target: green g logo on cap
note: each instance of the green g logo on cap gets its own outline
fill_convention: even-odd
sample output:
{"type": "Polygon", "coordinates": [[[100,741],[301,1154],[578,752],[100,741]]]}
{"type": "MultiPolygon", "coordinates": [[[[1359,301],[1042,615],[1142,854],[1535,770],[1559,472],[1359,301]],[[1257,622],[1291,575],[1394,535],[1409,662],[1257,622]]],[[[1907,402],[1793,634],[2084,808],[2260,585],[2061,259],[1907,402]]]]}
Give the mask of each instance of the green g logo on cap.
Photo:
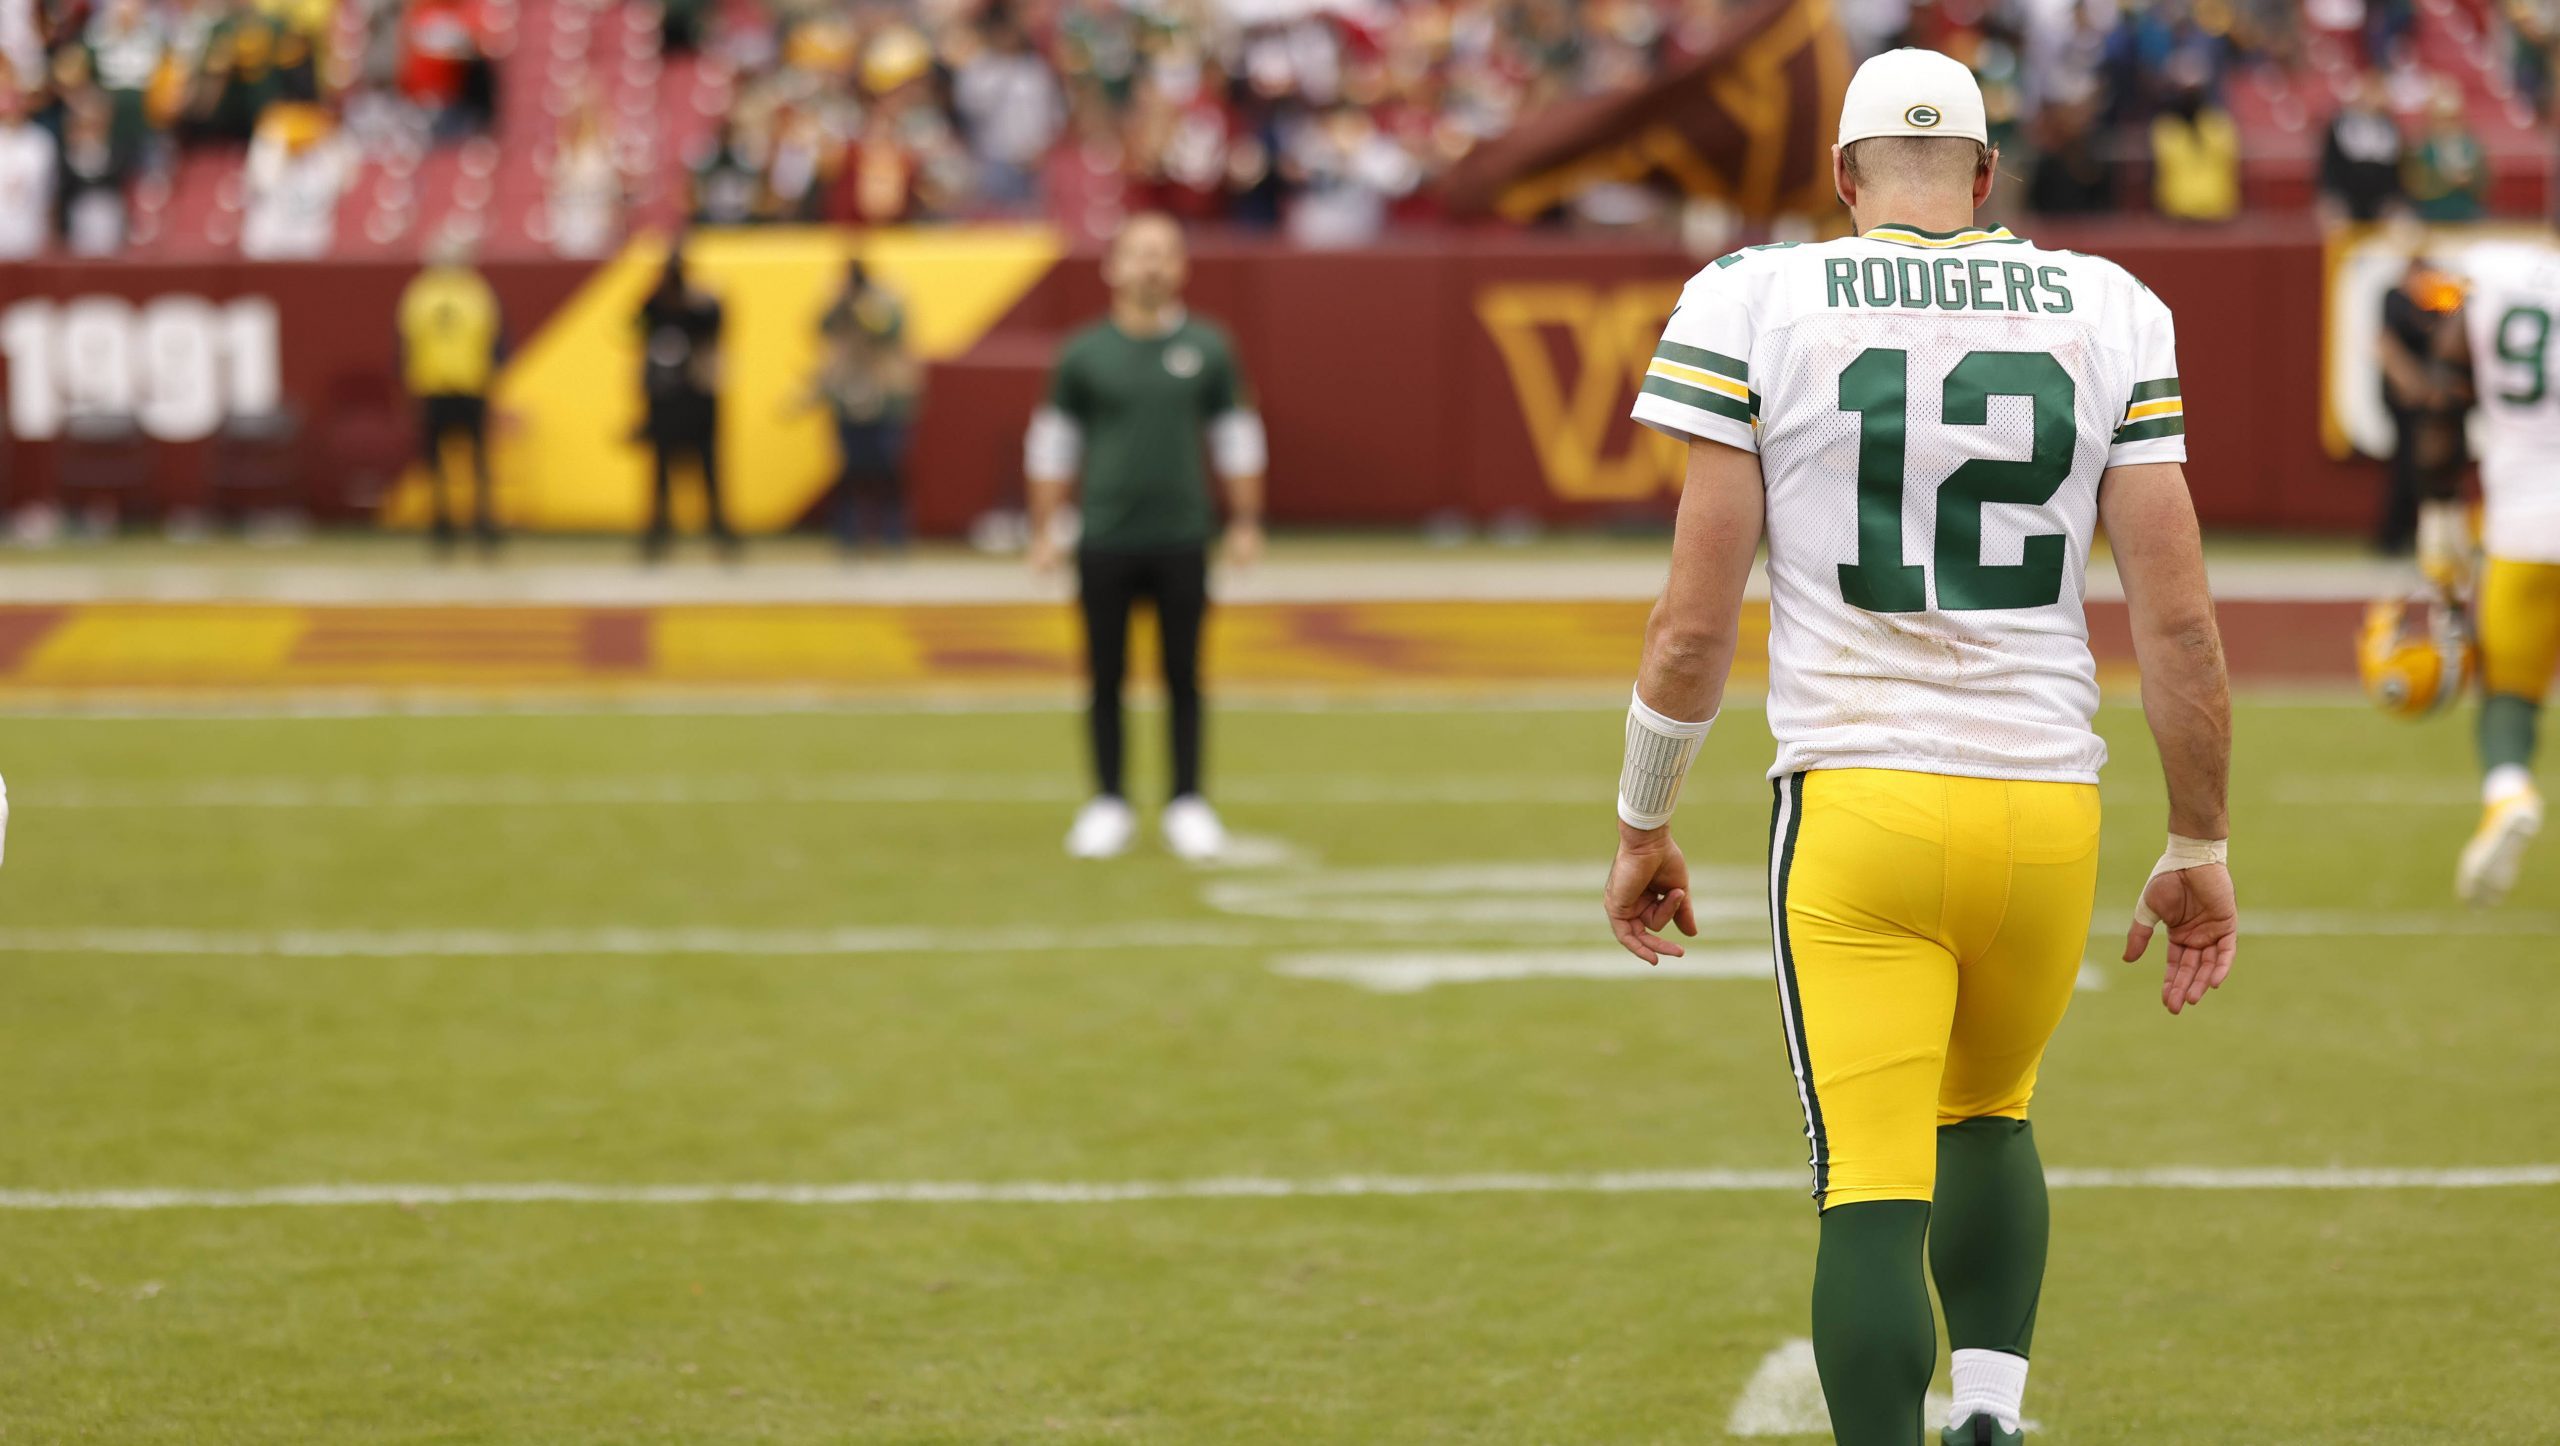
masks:
{"type": "Polygon", "coordinates": [[[1926,104],[1916,104],[1906,110],[1903,117],[1906,123],[1914,128],[1925,129],[1934,128],[1940,124],[1943,118],[1942,112],[1936,107],[1926,104]]]}

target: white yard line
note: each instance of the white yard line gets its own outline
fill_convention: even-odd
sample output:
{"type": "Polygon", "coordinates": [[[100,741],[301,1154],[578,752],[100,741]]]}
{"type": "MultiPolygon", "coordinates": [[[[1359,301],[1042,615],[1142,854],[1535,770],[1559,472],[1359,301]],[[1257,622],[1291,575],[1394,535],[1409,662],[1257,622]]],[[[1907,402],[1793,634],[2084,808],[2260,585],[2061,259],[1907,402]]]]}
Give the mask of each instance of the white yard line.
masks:
{"type": "MultiPolygon", "coordinates": [[[[1042,773],[747,775],[416,775],[379,778],[268,776],[193,778],[162,781],[20,778],[12,787],[13,802],[29,810],[235,809],[536,808],[571,806],[714,806],[768,804],[1063,804],[1081,801],[1088,790],[1080,779],[1064,771],[1042,773]]],[[[1220,802],[1262,805],[1364,806],[1544,804],[1606,806],[1611,784],[1598,772],[1588,777],[1415,776],[1356,774],[1261,774],[1224,777],[1215,791],[1220,802]]],[[[1719,802],[1766,803],[1768,784],[1752,779],[1692,788],[1693,796],[1719,802]]]]}
{"type": "MultiPolygon", "coordinates": [[[[1702,948],[1692,944],[1682,956],[1666,956],[1650,967],[1614,945],[1580,950],[1467,950],[1357,951],[1283,954],[1272,961],[1270,970],[1280,976],[1342,983],[1381,994],[1413,994],[1448,985],[1547,979],[1622,982],[1663,979],[1768,981],[1775,967],[1766,945],[1754,948],[1702,948]]],[[[2083,962],[2074,988],[2088,992],[2106,988],[2106,976],[2096,964],[2083,962]]]]}
{"type": "MultiPolygon", "coordinates": [[[[143,1187],[82,1190],[0,1190],[0,1211],[87,1211],[503,1204],[683,1205],[731,1203],[831,1206],[890,1204],[992,1204],[1081,1205],[1184,1200],[1422,1197],[1491,1194],[1578,1194],[1803,1193],[1804,1171],[1707,1169],[1577,1173],[1490,1173],[1447,1175],[1234,1176],[1117,1182],[939,1181],[816,1183],[645,1184],[576,1182],[426,1183],[332,1183],[234,1189],[143,1187]]],[[[2560,1163],[2473,1167],[2170,1167],[2050,1170],[2052,1188],[2199,1191],[2483,1190],[2560,1187],[2560,1163]]]]}

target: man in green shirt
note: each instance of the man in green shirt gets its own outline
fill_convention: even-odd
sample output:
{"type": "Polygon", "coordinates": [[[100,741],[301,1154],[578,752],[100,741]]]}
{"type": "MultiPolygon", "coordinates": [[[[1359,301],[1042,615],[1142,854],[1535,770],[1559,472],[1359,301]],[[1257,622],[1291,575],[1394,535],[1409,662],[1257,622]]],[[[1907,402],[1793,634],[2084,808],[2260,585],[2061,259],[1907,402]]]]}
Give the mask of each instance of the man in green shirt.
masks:
{"type": "Polygon", "coordinates": [[[1126,850],[1136,826],[1122,787],[1122,695],[1129,611],[1143,597],[1157,614],[1171,721],[1172,791],[1160,821],[1167,846],[1187,860],[1211,859],[1225,847],[1224,829],[1200,790],[1202,714],[1197,665],[1206,607],[1208,548],[1217,526],[1208,473],[1213,468],[1226,493],[1226,558],[1248,566],[1260,556],[1265,437],[1225,332],[1186,313],[1180,300],[1188,266],[1180,226],[1162,214],[1141,214],[1125,223],[1104,256],[1104,278],[1112,293],[1110,315],[1070,339],[1057,359],[1047,402],[1034,416],[1026,441],[1032,567],[1046,573],[1064,561],[1055,526],[1068,491],[1081,483],[1082,527],[1075,560],[1092,687],[1089,724],[1097,791],[1070,829],[1066,847],[1074,857],[1107,858],[1126,850]]]}

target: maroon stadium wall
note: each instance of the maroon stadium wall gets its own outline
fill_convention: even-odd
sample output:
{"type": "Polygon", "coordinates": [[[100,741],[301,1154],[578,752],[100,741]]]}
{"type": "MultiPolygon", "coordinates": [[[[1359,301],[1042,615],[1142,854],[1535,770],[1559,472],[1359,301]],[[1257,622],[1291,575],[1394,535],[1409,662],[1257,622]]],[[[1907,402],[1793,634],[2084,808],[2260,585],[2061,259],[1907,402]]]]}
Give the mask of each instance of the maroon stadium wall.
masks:
{"type": "MultiPolygon", "coordinates": [[[[1593,242],[1460,235],[1407,240],[1354,253],[1308,253],[1257,242],[1202,241],[1190,300],[1235,333],[1272,432],[1271,514],[1280,524],[1405,526],[1440,514],[1484,522],[1516,517],[1563,525],[1665,519],[1677,492],[1678,450],[1625,421],[1633,385],[1692,261],[1672,251],[1593,242]]],[[[409,268],[385,262],[199,267],[58,263],[0,268],[0,380],[9,427],[0,485],[10,503],[124,491],[145,511],[214,504],[282,473],[318,517],[366,519],[410,454],[412,420],[397,387],[393,310],[409,268]],[[66,437],[69,413],[122,399],[145,410],[140,437],[66,437]],[[226,438],[218,420],[276,400],[296,418],[290,439],[253,445],[226,438]]],[[[2119,259],[2169,301],[2178,316],[2195,494],[2208,523],[2252,528],[2339,531],[2363,526],[2372,509],[2372,468],[2329,461],[2319,445],[2323,247],[2308,225],[2273,224],[2210,233],[2134,225],[2037,235],[2119,259]]],[[[922,530],[950,536],[987,511],[1019,502],[1019,436],[1057,341],[1104,305],[1092,256],[1069,256],[964,357],[934,367],[916,435],[911,492],[922,530]]],[[[519,335],[538,327],[587,277],[581,264],[531,262],[489,268],[519,335]]]]}

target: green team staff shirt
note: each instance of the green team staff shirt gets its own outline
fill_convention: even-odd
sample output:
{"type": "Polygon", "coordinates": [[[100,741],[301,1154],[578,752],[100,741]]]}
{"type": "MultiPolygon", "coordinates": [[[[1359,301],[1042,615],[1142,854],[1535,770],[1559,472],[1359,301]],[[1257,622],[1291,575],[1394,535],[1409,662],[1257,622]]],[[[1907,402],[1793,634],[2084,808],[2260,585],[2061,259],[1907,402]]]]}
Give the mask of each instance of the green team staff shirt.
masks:
{"type": "Polygon", "coordinates": [[[1213,324],[1188,316],[1162,337],[1130,337],[1107,319],[1076,334],[1062,349],[1052,378],[1049,403],[1077,424],[1084,440],[1081,476],[1082,547],[1105,551],[1133,551],[1206,546],[1216,526],[1204,455],[1207,428],[1219,415],[1246,407],[1246,390],[1228,336],[1213,324]]]}

